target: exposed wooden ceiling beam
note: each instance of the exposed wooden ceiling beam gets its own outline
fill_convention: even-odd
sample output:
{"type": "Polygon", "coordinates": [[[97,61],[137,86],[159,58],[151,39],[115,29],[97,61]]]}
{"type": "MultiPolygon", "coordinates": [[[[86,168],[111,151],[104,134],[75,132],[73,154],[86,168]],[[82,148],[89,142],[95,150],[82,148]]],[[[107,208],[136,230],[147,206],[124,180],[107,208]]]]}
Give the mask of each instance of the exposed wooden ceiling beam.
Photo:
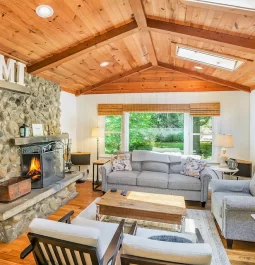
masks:
{"type": "Polygon", "coordinates": [[[143,5],[141,0],[129,0],[131,8],[134,14],[134,16],[139,27],[140,29],[141,27],[140,35],[141,33],[141,40],[143,43],[146,49],[149,56],[149,58],[153,66],[157,66],[159,64],[158,63],[155,50],[151,36],[147,26],[147,20],[146,15],[144,10],[143,5]]]}
{"type": "Polygon", "coordinates": [[[255,86],[253,86],[249,89],[252,91],[255,90],[255,86]]]}
{"type": "Polygon", "coordinates": [[[104,80],[100,82],[80,90],[75,94],[78,96],[82,94],[88,94],[92,91],[100,87],[118,80],[136,73],[139,72],[143,71],[152,67],[152,64],[150,63],[147,64],[133,69],[132,69],[121,74],[116,75],[109,78],[105,79],[104,80]]]}
{"type": "Polygon", "coordinates": [[[237,90],[248,92],[250,92],[250,87],[239,84],[225,80],[221,79],[194,71],[187,69],[179,67],[169,64],[161,62],[159,62],[159,66],[164,68],[168,69],[192,76],[196,78],[208,81],[219,84],[220,85],[229,87],[234,89],[237,90]]]}
{"type": "Polygon", "coordinates": [[[27,67],[27,71],[30,73],[36,74],[40,72],[44,71],[61,64],[62,63],[70,60],[82,54],[88,53],[111,42],[121,39],[125,37],[134,33],[138,32],[139,29],[135,20],[129,23],[120,27],[116,28],[101,35],[99,35],[91,39],[82,42],[59,53],[57,53],[43,60],[31,65],[27,67]]]}
{"type": "Polygon", "coordinates": [[[69,93],[76,95],[76,91],[65,87],[61,86],[61,90],[66,92],[69,93]]]}
{"type": "Polygon", "coordinates": [[[178,36],[183,37],[194,39],[198,41],[205,41],[213,44],[227,47],[245,52],[251,53],[255,53],[255,39],[249,39],[231,35],[198,28],[168,22],[147,18],[147,24],[150,29],[151,30],[163,33],[171,33],[178,36]]]}

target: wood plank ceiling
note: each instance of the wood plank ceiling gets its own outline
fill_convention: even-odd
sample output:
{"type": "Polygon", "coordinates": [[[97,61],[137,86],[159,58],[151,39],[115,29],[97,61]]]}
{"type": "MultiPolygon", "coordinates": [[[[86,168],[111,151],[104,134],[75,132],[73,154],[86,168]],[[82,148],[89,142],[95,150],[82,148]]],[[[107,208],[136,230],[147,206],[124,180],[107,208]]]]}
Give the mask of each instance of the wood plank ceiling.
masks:
{"type": "Polygon", "coordinates": [[[45,0],[42,4],[49,4],[54,10],[54,14],[51,18],[45,19],[38,17],[35,12],[36,7],[41,4],[41,0],[0,0],[1,23],[0,28],[4,33],[0,37],[0,53],[27,63],[27,71],[59,83],[64,90],[77,95],[84,94],[131,93],[139,92],[210,91],[240,90],[249,92],[251,88],[255,88],[255,13],[235,12],[224,9],[207,9],[203,6],[195,6],[187,4],[184,0],[98,0],[88,1],[82,0],[45,0]],[[177,45],[187,46],[241,60],[245,63],[235,71],[229,71],[181,59],[176,56],[176,49],[177,45]],[[99,67],[102,61],[109,61],[110,65],[106,67],[99,67]],[[194,69],[195,64],[204,68],[200,70],[194,69]]]}

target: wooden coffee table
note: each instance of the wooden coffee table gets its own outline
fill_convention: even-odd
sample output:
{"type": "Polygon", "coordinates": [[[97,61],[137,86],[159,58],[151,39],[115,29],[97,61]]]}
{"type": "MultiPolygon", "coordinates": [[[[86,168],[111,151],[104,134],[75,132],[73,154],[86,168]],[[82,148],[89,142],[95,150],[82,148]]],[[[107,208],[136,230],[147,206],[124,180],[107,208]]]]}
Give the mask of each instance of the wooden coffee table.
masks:
{"type": "Polygon", "coordinates": [[[129,191],[126,196],[121,196],[121,191],[113,192],[107,191],[97,203],[97,220],[101,220],[100,219],[102,215],[120,217],[141,220],[146,220],[156,222],[172,224],[182,225],[182,221],[186,214],[186,209],[184,197],[180,196],[146,193],[129,191]]]}

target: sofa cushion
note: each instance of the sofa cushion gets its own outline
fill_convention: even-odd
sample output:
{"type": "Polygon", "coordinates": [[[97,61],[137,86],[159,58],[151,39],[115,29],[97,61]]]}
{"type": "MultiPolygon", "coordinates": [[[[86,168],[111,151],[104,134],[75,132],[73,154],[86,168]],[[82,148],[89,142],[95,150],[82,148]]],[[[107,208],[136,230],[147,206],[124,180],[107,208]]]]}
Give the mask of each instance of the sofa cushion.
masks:
{"type": "Polygon", "coordinates": [[[186,160],[185,165],[184,163],[183,169],[180,173],[184,175],[190,176],[198,178],[200,177],[200,172],[206,167],[207,163],[205,160],[198,160],[191,157],[188,157],[186,160]]]}
{"type": "Polygon", "coordinates": [[[201,189],[201,183],[200,179],[184,175],[178,174],[169,174],[168,187],[168,189],[175,190],[187,190],[200,191],[201,189]]]}
{"type": "Polygon", "coordinates": [[[108,183],[113,184],[130,185],[135,186],[137,183],[137,177],[140,172],[138,171],[117,171],[115,172],[111,172],[108,176],[108,183]]]}
{"type": "Polygon", "coordinates": [[[124,153],[120,153],[112,157],[112,170],[115,171],[130,171],[132,170],[131,161],[131,153],[126,152],[124,153]]]}
{"type": "Polygon", "coordinates": [[[137,180],[137,185],[140,186],[146,187],[161,188],[167,189],[168,185],[168,174],[160,172],[143,171],[138,175],[137,180]]]}
{"type": "Polygon", "coordinates": [[[178,174],[182,171],[184,163],[178,162],[180,163],[170,163],[169,173],[176,173],[178,174]]]}
{"type": "Polygon", "coordinates": [[[164,163],[152,161],[146,161],[142,162],[142,171],[147,171],[158,172],[169,173],[169,165],[168,163],[164,163]]]}
{"type": "Polygon", "coordinates": [[[252,197],[252,195],[247,193],[237,192],[213,192],[212,195],[212,200],[214,205],[214,209],[215,213],[213,214],[220,216],[222,219],[223,213],[223,201],[225,196],[243,196],[252,197]]]}
{"type": "Polygon", "coordinates": [[[170,163],[169,155],[155,152],[144,150],[134,150],[132,153],[132,161],[141,161],[139,162],[146,161],[152,161],[164,163],[170,163]]]}
{"type": "Polygon", "coordinates": [[[141,162],[137,161],[131,161],[132,170],[135,171],[142,171],[142,169],[141,162]]]}

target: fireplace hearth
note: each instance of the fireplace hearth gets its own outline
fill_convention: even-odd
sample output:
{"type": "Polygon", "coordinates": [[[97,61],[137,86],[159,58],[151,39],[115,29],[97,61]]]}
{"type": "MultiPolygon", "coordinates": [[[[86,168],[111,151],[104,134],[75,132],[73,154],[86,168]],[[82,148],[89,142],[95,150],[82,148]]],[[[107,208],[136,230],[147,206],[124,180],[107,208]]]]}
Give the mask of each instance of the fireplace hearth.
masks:
{"type": "Polygon", "coordinates": [[[21,163],[22,177],[31,179],[32,189],[36,189],[45,187],[58,181],[64,177],[64,145],[62,141],[56,141],[40,144],[27,145],[21,147],[21,156],[22,154],[21,163]]]}

